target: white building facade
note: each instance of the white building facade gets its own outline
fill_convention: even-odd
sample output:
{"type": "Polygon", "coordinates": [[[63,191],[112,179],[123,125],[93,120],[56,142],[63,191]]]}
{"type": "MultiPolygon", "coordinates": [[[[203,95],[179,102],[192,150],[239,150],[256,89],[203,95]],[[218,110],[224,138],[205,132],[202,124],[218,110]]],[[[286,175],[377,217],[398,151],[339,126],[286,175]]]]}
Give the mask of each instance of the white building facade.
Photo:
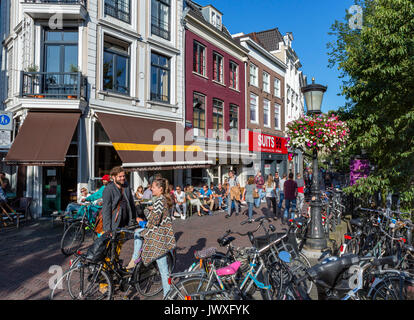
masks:
{"type": "MultiPolygon", "coordinates": [[[[92,192],[100,185],[101,177],[116,165],[123,165],[131,153],[124,149],[125,142],[135,142],[132,147],[137,148],[136,141],[124,141],[123,138],[140,134],[132,130],[147,128],[163,127],[162,123],[184,125],[184,57],[182,53],[184,44],[182,20],[183,6],[182,0],[76,0],[66,4],[40,0],[24,0],[18,1],[2,0],[2,32],[5,36],[2,43],[2,78],[0,92],[8,94],[1,97],[5,110],[13,113],[16,128],[13,134],[13,145],[5,160],[13,172],[14,185],[19,195],[34,198],[33,211],[36,218],[61,209],[78,194],[81,187],[86,185],[92,192]],[[30,152],[29,147],[24,145],[37,138],[38,152],[30,152]],[[30,131],[33,127],[45,133],[30,136],[30,131]],[[56,158],[57,149],[62,149],[63,157],[56,158]],[[128,128],[122,125],[127,122],[135,124],[128,128]],[[10,14],[4,13],[5,6],[10,10],[10,14]]],[[[146,185],[153,172],[149,169],[150,163],[139,163],[140,159],[135,159],[139,170],[131,169],[131,187],[135,190],[138,185],[146,185]]],[[[170,170],[164,172],[170,180],[179,183],[182,178],[182,170],[170,170]]],[[[152,141],[141,141],[148,145],[152,141]]]]}

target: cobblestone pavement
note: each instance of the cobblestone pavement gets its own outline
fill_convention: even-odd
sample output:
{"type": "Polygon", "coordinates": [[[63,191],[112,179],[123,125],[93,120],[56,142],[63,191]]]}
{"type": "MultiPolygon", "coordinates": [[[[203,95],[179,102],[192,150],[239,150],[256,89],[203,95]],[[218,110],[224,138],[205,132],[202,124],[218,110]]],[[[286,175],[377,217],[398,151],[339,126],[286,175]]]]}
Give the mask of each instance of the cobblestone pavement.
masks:
{"type": "MultiPolygon", "coordinates": [[[[0,300],[32,300],[47,299],[50,292],[49,281],[53,274],[48,271],[53,266],[62,266],[63,270],[68,269],[70,257],[65,257],[60,250],[60,241],[63,231],[63,225],[55,223],[53,226],[50,220],[45,219],[35,221],[16,230],[0,231],[0,241],[2,245],[0,249],[0,264],[2,268],[0,275],[0,300]]],[[[218,247],[217,240],[227,229],[243,232],[256,229],[257,223],[247,224],[241,226],[240,222],[247,219],[247,206],[242,206],[241,214],[237,216],[233,213],[232,217],[225,219],[225,212],[217,212],[212,216],[205,216],[199,217],[195,214],[186,220],[176,219],[173,224],[177,241],[177,260],[175,272],[182,271],[192,263],[194,251],[210,247],[218,247]]],[[[133,241],[129,240],[124,245],[121,255],[125,265],[129,262],[133,248],[133,241]]],[[[274,216],[267,209],[263,202],[259,208],[254,208],[254,218],[264,215],[274,216]]],[[[249,240],[245,237],[235,236],[236,240],[232,243],[236,246],[250,246],[249,240]]],[[[278,220],[273,222],[278,232],[282,231],[285,227],[278,220]]],[[[84,242],[82,251],[91,244],[91,240],[84,242]]],[[[137,293],[133,299],[149,299],[144,297],[139,297],[137,293]]],[[[264,234],[263,230],[258,230],[257,235],[264,234]]],[[[160,295],[150,299],[162,299],[160,295]]]]}

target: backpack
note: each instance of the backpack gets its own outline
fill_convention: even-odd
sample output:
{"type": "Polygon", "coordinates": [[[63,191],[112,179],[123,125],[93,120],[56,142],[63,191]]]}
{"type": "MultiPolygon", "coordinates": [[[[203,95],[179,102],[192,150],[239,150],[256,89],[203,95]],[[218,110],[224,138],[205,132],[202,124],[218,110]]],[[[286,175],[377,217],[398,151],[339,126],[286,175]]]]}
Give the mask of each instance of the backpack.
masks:
{"type": "Polygon", "coordinates": [[[96,218],[94,231],[97,235],[98,234],[102,233],[103,229],[103,223],[102,208],[98,213],[96,218]]]}
{"type": "Polygon", "coordinates": [[[104,260],[109,241],[109,237],[102,236],[95,240],[93,244],[89,247],[86,254],[86,258],[92,262],[97,263],[104,260]]]}

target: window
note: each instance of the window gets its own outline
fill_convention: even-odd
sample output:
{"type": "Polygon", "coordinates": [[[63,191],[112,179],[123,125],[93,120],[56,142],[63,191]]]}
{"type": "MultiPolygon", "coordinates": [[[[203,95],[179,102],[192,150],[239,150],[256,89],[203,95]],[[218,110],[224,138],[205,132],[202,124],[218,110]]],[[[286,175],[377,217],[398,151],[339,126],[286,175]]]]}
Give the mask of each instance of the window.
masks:
{"type": "Polygon", "coordinates": [[[238,130],[238,115],[239,107],[236,105],[230,104],[229,117],[229,123],[230,137],[230,141],[237,142],[238,142],[239,139],[238,138],[239,135],[238,130]]]}
{"type": "Polygon", "coordinates": [[[277,104],[275,104],[274,116],[275,124],[275,129],[281,130],[281,105],[277,104]]]}
{"type": "Polygon", "coordinates": [[[280,80],[277,78],[275,78],[274,81],[274,95],[279,98],[280,98],[280,80]]]}
{"type": "Polygon", "coordinates": [[[170,41],[170,0],[151,0],[151,33],[158,36],[170,41]]]}
{"type": "Polygon", "coordinates": [[[206,50],[204,46],[199,43],[195,41],[194,40],[193,49],[193,71],[197,73],[205,76],[206,74],[206,67],[205,60],[206,62],[205,54],[206,50]]]}
{"type": "Polygon", "coordinates": [[[217,99],[213,99],[213,137],[216,138],[223,139],[223,102],[217,99]]]}
{"type": "Polygon", "coordinates": [[[265,99],[264,98],[263,104],[263,108],[264,122],[264,126],[269,127],[270,127],[270,101],[265,99]]]}
{"type": "Polygon", "coordinates": [[[221,29],[221,16],[215,12],[213,11],[211,11],[211,21],[210,21],[212,25],[214,25],[216,28],[221,29]]]}
{"type": "Polygon", "coordinates": [[[268,93],[270,93],[270,76],[267,72],[263,72],[263,90],[268,93]]]}
{"type": "Polygon", "coordinates": [[[230,62],[230,68],[229,66],[230,74],[230,87],[234,89],[238,89],[238,65],[235,63],[231,61],[230,62]]]}
{"type": "Polygon", "coordinates": [[[194,136],[204,136],[205,134],[205,96],[195,92],[193,95],[193,128],[194,136]]]}
{"type": "Polygon", "coordinates": [[[223,57],[220,55],[214,52],[213,55],[213,79],[218,82],[222,83],[223,81],[223,57]]]}
{"type": "Polygon", "coordinates": [[[250,85],[254,85],[254,86],[258,87],[258,68],[254,64],[250,64],[250,85]]]}
{"type": "Polygon", "coordinates": [[[47,73],[44,80],[43,92],[53,95],[56,94],[56,97],[60,96],[76,94],[76,81],[77,77],[69,73],[78,72],[78,31],[74,29],[55,30],[45,29],[44,32],[43,55],[43,62],[42,71],[47,73]]]}
{"type": "Polygon", "coordinates": [[[256,95],[252,94],[250,94],[250,121],[253,123],[258,123],[258,98],[256,95]]]}
{"type": "Polygon", "coordinates": [[[129,44],[110,37],[106,37],[107,41],[104,42],[103,74],[103,90],[114,91],[123,94],[129,94],[130,65],[129,48],[129,44]]]}
{"type": "Polygon", "coordinates": [[[170,58],[158,54],[153,52],[151,55],[151,100],[155,101],[159,101],[169,103],[170,101],[169,83],[170,81],[170,58]]]}
{"type": "Polygon", "coordinates": [[[125,22],[130,24],[130,0],[105,0],[105,9],[104,11],[105,15],[108,15],[125,22]]]}
{"type": "Polygon", "coordinates": [[[12,76],[13,68],[13,47],[11,47],[7,52],[7,80],[7,97],[12,97],[13,91],[13,86],[12,88],[13,82],[12,76]]]}

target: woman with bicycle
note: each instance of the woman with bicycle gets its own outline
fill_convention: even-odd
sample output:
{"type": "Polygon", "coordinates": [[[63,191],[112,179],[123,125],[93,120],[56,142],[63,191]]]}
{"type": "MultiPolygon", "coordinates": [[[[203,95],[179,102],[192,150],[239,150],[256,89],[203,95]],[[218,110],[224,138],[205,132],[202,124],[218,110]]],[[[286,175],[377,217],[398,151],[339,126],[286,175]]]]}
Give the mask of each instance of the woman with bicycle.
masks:
{"type": "Polygon", "coordinates": [[[134,252],[132,261],[137,261],[142,246],[141,258],[142,262],[147,265],[156,260],[160,272],[164,297],[170,289],[168,282],[169,270],[166,254],[175,247],[175,236],[172,227],[172,221],[169,212],[173,205],[171,199],[168,195],[167,183],[165,179],[155,179],[152,184],[152,191],[155,198],[153,206],[146,209],[147,223],[145,229],[138,229],[137,231],[143,239],[135,238],[134,247],[134,252]],[[164,237],[165,241],[160,241],[162,232],[164,237]]]}

